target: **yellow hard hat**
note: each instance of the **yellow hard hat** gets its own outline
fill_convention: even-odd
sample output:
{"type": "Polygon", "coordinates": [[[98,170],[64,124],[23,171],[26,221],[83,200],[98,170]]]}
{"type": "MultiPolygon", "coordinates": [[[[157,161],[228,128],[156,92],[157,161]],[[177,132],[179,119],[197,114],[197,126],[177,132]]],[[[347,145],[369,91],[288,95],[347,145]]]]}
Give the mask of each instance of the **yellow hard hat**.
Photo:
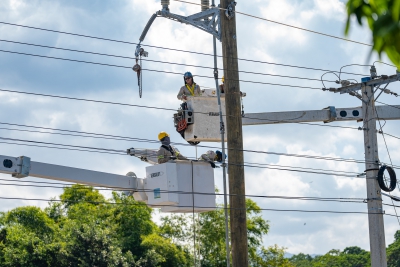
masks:
{"type": "Polygon", "coordinates": [[[170,135],[164,131],[163,131],[158,134],[158,138],[160,141],[165,137],[170,135]]]}
{"type": "Polygon", "coordinates": [[[221,79],[222,83],[224,83],[224,77],[223,75],[221,79]]]}

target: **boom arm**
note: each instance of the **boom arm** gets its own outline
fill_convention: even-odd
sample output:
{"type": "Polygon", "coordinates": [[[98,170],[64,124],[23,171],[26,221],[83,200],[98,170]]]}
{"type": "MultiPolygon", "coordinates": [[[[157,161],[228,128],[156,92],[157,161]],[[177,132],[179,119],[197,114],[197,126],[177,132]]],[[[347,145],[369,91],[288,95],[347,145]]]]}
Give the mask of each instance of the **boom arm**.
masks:
{"type": "Polygon", "coordinates": [[[85,184],[85,185],[107,187],[130,191],[135,191],[138,187],[138,183],[140,179],[135,177],[101,172],[57,165],[31,161],[29,157],[22,156],[20,157],[13,157],[0,155],[0,173],[10,174],[14,177],[19,178],[23,178],[28,176],[48,179],[74,183],[85,184]]]}

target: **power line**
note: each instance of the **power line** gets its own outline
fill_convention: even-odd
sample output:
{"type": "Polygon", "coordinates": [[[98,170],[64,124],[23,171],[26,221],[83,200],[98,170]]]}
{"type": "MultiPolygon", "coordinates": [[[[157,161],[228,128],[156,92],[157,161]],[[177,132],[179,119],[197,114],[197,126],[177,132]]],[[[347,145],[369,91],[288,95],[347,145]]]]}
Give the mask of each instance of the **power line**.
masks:
{"type": "MultiPolygon", "coordinates": [[[[264,18],[242,12],[236,11],[235,9],[235,13],[250,17],[269,22],[300,30],[305,31],[324,36],[337,39],[346,41],[363,45],[372,47],[373,45],[360,42],[340,37],[320,32],[300,27],[287,24],[264,18]]],[[[173,0],[173,1],[185,3],[194,5],[198,5],[202,6],[201,4],[180,0],[173,0]]],[[[225,10],[227,10],[223,8],[219,8],[217,9],[225,10]]]]}
{"type": "MultiPolygon", "coordinates": [[[[91,152],[109,154],[123,155],[126,156],[127,154],[122,150],[109,149],[92,147],[82,146],[69,145],[53,143],[43,142],[28,140],[19,139],[7,138],[0,137],[0,140],[6,140],[11,141],[32,143],[36,145],[5,142],[0,142],[0,143],[20,145],[24,145],[37,147],[57,149],[72,150],[86,152],[91,152]],[[42,146],[45,145],[53,145],[51,146],[42,146]],[[38,146],[37,144],[42,144],[38,146]]],[[[332,170],[326,170],[325,172],[316,170],[307,170],[303,168],[301,169],[294,169],[297,167],[286,166],[282,168],[277,166],[273,167],[269,167],[261,165],[261,167],[259,163],[248,163],[240,166],[257,168],[264,169],[272,169],[284,171],[301,172],[301,173],[318,174],[345,177],[366,179],[353,174],[347,174],[344,172],[336,172],[332,170]]],[[[394,165],[393,168],[397,168],[394,165]]]]}
{"type": "MultiPolygon", "coordinates": [[[[1,42],[6,42],[26,45],[39,47],[66,51],[82,53],[88,54],[105,56],[118,58],[129,59],[135,60],[137,58],[133,57],[123,56],[111,54],[99,53],[95,52],[64,48],[51,46],[41,45],[23,42],[13,41],[8,40],[0,39],[1,42]]],[[[264,73],[245,71],[238,71],[241,73],[268,76],[287,78],[315,81],[321,81],[321,79],[312,78],[304,77],[300,77],[283,75],[264,73]]],[[[196,65],[164,61],[147,59],[146,57],[141,60],[145,61],[172,65],[176,65],[208,69],[213,70],[214,68],[212,67],[196,65]]],[[[322,80],[328,82],[332,82],[336,83],[336,81],[330,80],[322,80]]],[[[222,68],[218,68],[218,70],[225,70],[222,68]]]]}
{"type": "MultiPolygon", "coordinates": [[[[112,64],[101,63],[88,61],[71,59],[65,58],[46,56],[34,54],[19,52],[4,50],[0,50],[1,52],[17,54],[21,55],[39,57],[43,58],[60,60],[74,62],[90,64],[103,66],[114,67],[129,69],[133,68],[131,67],[112,64]]],[[[271,83],[254,81],[242,80],[237,80],[237,81],[256,84],[261,84],[278,86],[287,87],[318,90],[322,90],[322,88],[316,87],[301,86],[293,85],[287,85],[276,83],[271,83]]],[[[182,75],[182,73],[178,73],[176,72],[159,70],[149,69],[142,68],[141,70],[146,71],[162,73],[180,75],[182,75]]],[[[216,79],[212,76],[196,75],[198,77],[213,79],[216,79]]]]}
{"type": "Polygon", "coordinates": [[[16,145],[23,146],[27,146],[44,148],[48,148],[64,150],[78,151],[87,152],[97,153],[110,154],[122,155],[126,155],[127,154],[109,152],[101,151],[97,151],[89,150],[68,148],[62,147],[55,147],[39,145],[25,144],[14,143],[8,142],[4,142],[0,141],[0,143],[5,144],[16,145]]]}
{"type": "MultiPolygon", "coordinates": [[[[315,159],[328,160],[339,161],[355,163],[365,163],[365,161],[363,160],[348,159],[342,158],[329,157],[317,156],[305,155],[297,154],[293,154],[274,152],[261,151],[253,150],[243,150],[244,152],[257,153],[268,154],[272,155],[285,156],[302,157],[306,158],[315,159]]],[[[89,134],[94,135],[109,136],[107,135],[100,134],[74,131],[64,130],[60,129],[50,128],[31,126],[15,124],[0,122],[0,124],[13,125],[15,126],[28,127],[40,128],[45,129],[61,131],[73,132],[89,134]]],[[[216,148],[218,149],[220,147],[216,147],[208,146],[198,145],[198,147],[212,148],[216,148]]],[[[174,143],[173,144],[190,146],[188,144],[174,143]]],[[[116,137],[127,138],[129,137],[114,136],[110,135],[110,137],[116,137]]],[[[159,142],[154,140],[150,140],[151,143],[152,142],[159,142]]],[[[394,168],[399,168],[398,166],[394,165],[393,164],[394,168]]],[[[149,139],[142,139],[148,141],[149,141],[149,139]]],[[[133,140],[136,141],[140,139],[138,139],[133,140]]]]}
{"type": "MultiPolygon", "coordinates": [[[[27,28],[32,29],[45,31],[76,36],[95,39],[114,42],[128,44],[137,45],[138,43],[131,42],[99,37],[79,34],[68,32],[54,30],[24,25],[4,22],[0,22],[0,24],[4,24],[7,25],[27,28]]],[[[253,60],[251,59],[237,58],[238,60],[256,63],[267,64],[295,68],[326,72],[329,71],[339,73],[338,71],[334,71],[330,70],[315,68],[300,66],[284,64],[265,61],[253,60]]],[[[163,47],[143,44],[141,45],[145,46],[158,49],[163,49],[172,51],[190,53],[194,54],[210,56],[215,56],[212,54],[185,50],[163,47]]],[[[366,76],[366,74],[362,74],[346,72],[341,73],[360,76],[366,76]]],[[[223,56],[216,55],[220,58],[223,58],[223,56]]]]}
{"type": "MultiPolygon", "coordinates": [[[[127,106],[134,107],[154,109],[172,111],[176,112],[176,109],[167,108],[150,106],[132,104],[116,102],[87,99],[74,97],[70,97],[55,95],[28,92],[24,91],[9,90],[5,89],[0,89],[0,91],[15,93],[23,94],[40,96],[58,98],[72,100],[100,103],[103,104],[107,104],[127,106]]],[[[252,118],[245,114],[245,118],[252,120],[263,121],[280,122],[309,125],[323,127],[337,128],[350,129],[359,130],[359,128],[346,126],[330,125],[326,124],[322,124],[302,122],[295,122],[280,120],[275,120],[256,118],[252,118]]],[[[206,112],[199,112],[193,111],[193,113],[210,115],[206,112]]],[[[222,115],[225,116],[232,116],[230,115],[222,115]]]]}
{"type": "MultiPolygon", "coordinates": [[[[111,140],[122,141],[133,141],[144,142],[159,143],[159,141],[146,139],[132,138],[125,138],[127,139],[119,138],[115,138],[103,136],[80,135],[78,134],[68,134],[60,133],[46,132],[31,130],[18,129],[2,128],[0,126],[0,130],[12,130],[17,131],[30,132],[44,134],[51,134],[67,136],[81,137],[88,138],[95,138],[111,140]]],[[[303,170],[324,171],[330,171],[335,172],[331,174],[333,175],[342,174],[353,174],[352,178],[354,175],[358,175],[361,173],[355,172],[350,172],[331,170],[322,169],[308,168],[291,166],[287,166],[274,164],[266,164],[258,163],[244,162],[247,164],[255,164],[261,166],[269,166],[278,167],[291,168],[295,168],[303,170]]],[[[78,150],[81,151],[88,151],[86,150],[78,150]]],[[[117,154],[120,155],[120,153],[117,154]]],[[[185,144],[180,144],[183,145],[185,144]]],[[[252,166],[255,167],[257,166],[252,166]]]]}
{"type": "MultiPolygon", "coordinates": [[[[121,155],[125,156],[128,154],[121,152],[119,154],[117,150],[100,148],[68,145],[62,144],[51,143],[26,140],[17,139],[5,138],[0,137],[1,140],[9,140],[19,142],[27,142],[28,144],[13,143],[9,142],[4,142],[0,141],[0,143],[7,144],[16,145],[20,145],[36,147],[56,149],[76,151],[86,152],[99,153],[114,155],[121,155]],[[40,143],[42,145],[36,145],[40,143]],[[51,146],[45,146],[48,145],[53,145],[51,146]],[[33,145],[28,143],[33,143],[33,145]]],[[[248,163],[239,166],[258,168],[261,169],[272,169],[276,170],[297,172],[313,174],[317,174],[342,177],[357,178],[366,179],[355,175],[346,174],[342,172],[336,172],[329,170],[324,171],[326,172],[319,171],[307,170],[303,168],[301,169],[296,169],[296,167],[285,167],[285,168],[261,166],[257,163],[248,163]],[[251,165],[256,164],[258,165],[251,165]]],[[[192,158],[193,161],[198,159],[192,158]]]]}
{"type": "MultiPolygon", "coordinates": [[[[268,209],[264,208],[254,209],[245,208],[249,211],[253,210],[270,211],[293,212],[316,213],[322,213],[345,214],[364,214],[369,215],[376,214],[381,215],[382,213],[361,212],[353,211],[340,211],[318,210],[311,210],[289,209],[268,209]]],[[[69,200],[64,202],[81,203],[102,204],[109,205],[113,205],[142,206],[146,205],[151,207],[151,205],[139,203],[134,203],[112,202],[106,202],[84,201],[75,201],[69,200]]],[[[62,202],[61,200],[53,199],[31,198],[4,197],[0,197],[0,199],[7,200],[22,200],[35,201],[58,202],[62,202]]],[[[204,206],[192,206],[194,205],[187,206],[165,205],[153,205],[157,208],[162,207],[173,207],[190,208],[194,207],[197,208],[211,208],[204,206]]],[[[383,215],[396,217],[395,215],[389,214],[383,214],[383,215]]],[[[225,208],[217,206],[216,209],[223,209],[225,208]]],[[[225,209],[234,209],[234,208],[228,207],[225,209]]]]}
{"type": "MultiPolygon", "coordinates": [[[[245,194],[244,197],[274,199],[291,200],[315,201],[328,202],[351,203],[362,204],[369,200],[368,199],[356,198],[332,198],[310,197],[281,196],[252,195],[245,194]]],[[[60,184],[65,186],[58,186],[50,185],[54,183],[47,185],[26,184],[6,183],[0,183],[0,185],[5,186],[29,187],[40,188],[47,188],[64,189],[71,184],[60,184]]],[[[221,193],[210,193],[186,191],[160,190],[160,193],[182,194],[186,195],[191,194],[199,195],[220,196],[225,195],[221,193]]],[[[100,188],[96,187],[95,190],[102,191],[132,191],[132,188],[100,188]]],[[[139,192],[152,193],[154,190],[142,190],[136,189],[135,192],[139,192]]],[[[91,188],[83,184],[79,190],[90,190],[91,188]]],[[[15,181],[4,179],[0,179],[0,180],[8,182],[15,182],[15,181]]],[[[238,196],[237,194],[227,194],[228,196],[233,197],[238,196]]],[[[34,182],[27,182],[30,183],[36,183],[34,182]]]]}

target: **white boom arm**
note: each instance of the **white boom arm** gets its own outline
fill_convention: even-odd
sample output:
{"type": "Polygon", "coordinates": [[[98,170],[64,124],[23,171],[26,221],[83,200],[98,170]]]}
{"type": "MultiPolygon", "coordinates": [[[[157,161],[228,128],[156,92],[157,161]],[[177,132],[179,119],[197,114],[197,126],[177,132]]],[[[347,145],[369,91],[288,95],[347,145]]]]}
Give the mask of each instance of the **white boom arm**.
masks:
{"type": "MultiPolygon", "coordinates": [[[[347,108],[336,108],[332,106],[322,110],[315,110],[297,111],[277,112],[253,113],[245,114],[242,120],[242,125],[254,125],[269,124],[288,123],[311,122],[322,122],[341,121],[362,120],[363,116],[363,112],[361,107],[347,108]]],[[[400,105],[394,106],[376,106],[377,114],[377,119],[392,120],[396,120],[400,119],[400,105]]]]}
{"type": "Polygon", "coordinates": [[[85,184],[85,185],[107,187],[114,188],[126,191],[135,191],[138,187],[138,183],[140,179],[135,177],[101,172],[76,168],[44,163],[31,161],[29,157],[22,156],[20,157],[13,157],[0,155],[0,173],[10,174],[14,177],[19,178],[23,178],[28,176],[48,179],[74,183],[85,184]]]}

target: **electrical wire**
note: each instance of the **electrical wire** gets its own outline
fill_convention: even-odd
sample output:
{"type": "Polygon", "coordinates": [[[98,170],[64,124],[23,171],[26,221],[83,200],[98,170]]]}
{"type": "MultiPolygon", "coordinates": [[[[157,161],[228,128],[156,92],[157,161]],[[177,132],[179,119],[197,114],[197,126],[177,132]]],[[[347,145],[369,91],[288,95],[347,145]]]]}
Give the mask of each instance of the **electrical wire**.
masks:
{"type": "Polygon", "coordinates": [[[382,104],[386,106],[388,106],[398,109],[400,109],[399,107],[392,105],[384,103],[379,101],[374,101],[381,104],[382,104]]]}
{"type": "MultiPolygon", "coordinates": [[[[387,152],[390,160],[391,165],[393,165],[389,150],[387,144],[386,140],[384,135],[382,135],[387,152]]],[[[380,131],[383,132],[383,128],[380,121],[376,107],[374,106],[375,111],[378,121],[380,127],[380,131]]],[[[397,213],[396,207],[394,207],[394,210],[399,224],[400,226],[400,220],[397,213]]],[[[391,201],[394,206],[394,204],[393,199],[391,197],[391,201]]],[[[390,192],[389,193],[390,195],[390,192]]]]}
{"type": "MultiPolygon", "coordinates": [[[[330,157],[316,156],[296,154],[281,153],[277,152],[272,152],[252,150],[243,150],[243,152],[259,153],[266,154],[282,156],[286,156],[301,157],[307,158],[327,160],[340,161],[355,163],[365,163],[365,161],[361,160],[350,159],[330,157]]],[[[25,125],[16,124],[0,122],[0,124],[10,125],[24,127],[30,127],[38,129],[52,130],[69,132],[80,133],[102,136],[107,137],[126,138],[133,141],[144,141],[154,143],[159,143],[159,141],[154,140],[134,138],[121,136],[109,135],[100,134],[84,132],[65,130],[61,129],[41,127],[25,125]]],[[[198,147],[221,149],[218,147],[210,146],[198,145],[198,147]]],[[[177,143],[171,143],[175,145],[179,145],[192,146],[188,144],[177,143]]],[[[393,164],[394,168],[398,168],[400,167],[393,164]]]]}
{"type": "MultiPolygon", "coordinates": [[[[248,152],[266,154],[284,156],[288,156],[306,158],[312,159],[327,160],[346,162],[355,163],[365,163],[365,161],[364,160],[360,160],[340,158],[333,157],[317,156],[297,154],[282,153],[276,152],[272,152],[252,150],[243,150],[243,152],[248,152]]],[[[98,151],[108,152],[115,153],[121,153],[121,155],[126,155],[126,151],[124,150],[120,150],[100,148],[95,148],[83,146],[78,146],[59,144],[53,143],[43,142],[28,140],[9,138],[0,137],[0,140],[15,141],[33,143],[39,144],[56,145],[76,148],[83,149],[92,149],[98,151]]],[[[204,147],[213,148],[217,148],[219,147],[201,146],[204,147]]],[[[394,165],[393,164],[394,168],[399,168],[399,166],[394,165]]]]}
{"type": "MultiPolygon", "coordinates": [[[[99,37],[79,34],[68,32],[54,30],[24,25],[4,22],[0,21],[0,25],[1,24],[12,26],[22,27],[32,29],[45,31],[76,36],[95,39],[120,43],[137,45],[138,43],[131,42],[99,37]]],[[[237,60],[250,62],[255,63],[268,64],[287,67],[303,69],[318,71],[322,71],[326,72],[332,70],[321,69],[302,66],[291,65],[264,61],[255,60],[242,58],[236,58],[237,60]]],[[[194,54],[210,56],[214,56],[213,54],[184,50],[164,47],[156,46],[151,45],[141,44],[142,46],[172,51],[190,53],[194,54]]],[[[343,73],[352,75],[363,76],[367,76],[365,74],[342,72],[343,73]]],[[[223,56],[217,55],[218,58],[223,58],[223,56]]],[[[337,72],[336,70],[332,72],[337,72]]]]}
{"type": "MultiPolygon", "coordinates": [[[[13,41],[8,40],[0,39],[0,42],[6,42],[26,45],[52,49],[89,54],[96,55],[112,57],[118,58],[129,59],[135,60],[137,58],[133,57],[123,56],[111,54],[100,53],[80,50],[63,48],[51,46],[41,45],[29,43],[13,41]]],[[[287,78],[315,81],[321,81],[320,79],[301,77],[283,75],[264,73],[245,71],[240,70],[237,72],[241,73],[268,76],[287,78]]],[[[188,64],[181,63],[171,62],[156,60],[147,59],[143,58],[142,60],[145,61],[164,64],[173,65],[185,66],[198,68],[209,69],[213,70],[213,67],[203,66],[188,64]]],[[[331,80],[322,80],[328,82],[336,82],[331,80]]],[[[218,70],[223,71],[223,68],[218,68],[218,70]]],[[[210,89],[215,89],[214,87],[210,89]]]]}
{"type": "MultiPolygon", "coordinates": [[[[356,41],[332,35],[308,29],[283,23],[253,15],[242,12],[236,11],[235,9],[235,13],[250,17],[269,22],[277,24],[296,29],[324,36],[340,40],[342,40],[354,43],[372,47],[373,45],[356,41]]],[[[173,1],[185,3],[194,5],[198,5],[202,6],[201,4],[180,0],[171,0],[173,1]]],[[[218,9],[222,10],[226,10],[226,9],[218,7],[218,9]]]]}
{"type": "MultiPolygon", "coordinates": [[[[55,95],[28,92],[24,91],[9,90],[5,89],[0,89],[0,91],[6,92],[23,94],[40,96],[58,98],[72,100],[98,103],[105,104],[119,105],[126,106],[144,108],[164,110],[176,112],[176,109],[167,108],[141,105],[132,104],[115,102],[89,99],[80,98],[55,95]]],[[[291,123],[309,125],[323,127],[349,129],[360,130],[356,127],[344,126],[333,125],[302,122],[293,122],[289,120],[274,120],[257,118],[247,117],[250,115],[248,114],[243,117],[251,120],[262,121],[266,121],[278,123],[278,122],[285,123],[291,123]]],[[[198,112],[194,111],[192,113],[209,115],[209,112],[198,112]]],[[[234,116],[232,115],[222,115],[226,117],[229,116],[234,116]]]]}
{"type": "MultiPolygon", "coordinates": [[[[46,56],[34,54],[4,50],[0,50],[0,52],[16,54],[21,55],[39,57],[43,58],[60,60],[74,62],[90,64],[103,66],[123,68],[128,69],[132,69],[132,67],[112,64],[110,64],[95,62],[80,60],[72,59],[57,57],[46,56]]],[[[238,79],[240,80],[233,80],[231,81],[236,81],[255,84],[273,85],[276,86],[296,88],[307,89],[318,90],[322,90],[322,88],[314,87],[303,86],[291,85],[287,85],[276,83],[261,82],[257,81],[242,80],[238,79]]],[[[182,75],[182,73],[178,73],[176,72],[159,70],[149,69],[142,68],[141,70],[144,71],[144,70],[152,72],[164,73],[169,74],[182,75]]],[[[197,75],[195,76],[204,78],[215,79],[213,76],[197,75]]]]}
{"type": "MultiPolygon", "coordinates": [[[[257,210],[264,211],[270,211],[293,212],[316,213],[322,213],[345,214],[362,214],[371,215],[373,214],[390,216],[397,217],[391,214],[375,213],[364,212],[352,211],[341,211],[319,210],[311,210],[289,209],[274,209],[258,208],[260,209],[245,208],[245,210],[250,211],[254,210],[259,211],[257,210]]],[[[186,206],[166,205],[168,204],[160,205],[150,205],[143,203],[133,203],[111,202],[106,202],[84,201],[75,201],[69,200],[65,202],[74,203],[85,203],[96,204],[115,205],[138,206],[155,206],[156,208],[165,207],[171,207],[192,208],[192,206],[186,206]]],[[[63,202],[60,200],[54,199],[32,198],[5,197],[0,197],[0,199],[7,200],[20,200],[35,201],[58,202],[63,202]]],[[[242,210],[242,208],[236,208],[228,207],[225,209],[234,210],[242,210]]],[[[195,206],[195,208],[200,208],[208,209],[211,207],[203,206],[195,206]]],[[[225,208],[217,206],[215,209],[223,209],[225,208]]]]}
{"type": "MultiPolygon", "coordinates": [[[[122,152],[118,153],[111,149],[107,149],[101,148],[90,147],[74,146],[61,144],[42,142],[27,140],[16,139],[6,138],[0,138],[3,139],[20,142],[27,142],[28,144],[21,143],[17,143],[5,142],[0,141],[0,143],[14,145],[22,145],[27,146],[44,148],[57,149],[85,152],[100,153],[114,155],[119,155],[126,156],[127,154],[122,152]],[[49,144],[54,146],[37,145],[36,143],[43,144],[49,144]],[[35,143],[33,145],[28,143],[35,143]],[[63,147],[57,147],[61,145],[63,147]],[[72,146],[74,148],[68,148],[72,146]]],[[[237,164],[229,163],[228,164],[239,166],[249,167],[263,169],[270,169],[283,171],[302,172],[300,173],[317,174],[341,177],[367,179],[353,174],[346,174],[342,172],[336,172],[329,170],[324,171],[326,172],[301,169],[296,169],[296,167],[287,167],[285,168],[261,166],[257,163],[257,165],[252,165],[252,163],[237,164]]],[[[197,160],[194,158],[190,158],[188,159],[197,160]]]]}
{"type": "MultiPolygon", "coordinates": [[[[8,130],[15,131],[30,132],[44,134],[51,134],[67,136],[81,137],[88,138],[95,138],[111,140],[122,141],[133,141],[144,142],[159,143],[159,141],[146,139],[130,138],[115,138],[103,136],[79,135],[81,134],[69,134],[61,133],[45,132],[32,130],[16,129],[4,128],[0,127],[0,130],[8,130]]],[[[331,171],[336,173],[331,175],[340,174],[353,174],[358,175],[361,173],[355,172],[349,172],[332,170],[320,169],[310,168],[298,167],[281,165],[273,164],[265,164],[259,163],[243,162],[246,164],[254,164],[262,166],[284,167],[285,168],[294,168],[306,170],[323,171],[331,171]]],[[[85,151],[87,150],[82,150],[85,151]]],[[[118,155],[120,154],[119,152],[118,155]]]]}
{"type": "MultiPolygon", "coordinates": [[[[229,196],[242,196],[254,198],[284,199],[285,200],[301,200],[318,201],[339,202],[362,203],[366,203],[369,199],[361,198],[342,198],[305,197],[290,196],[262,195],[253,195],[247,194],[243,195],[233,194],[226,194],[229,196]]],[[[48,188],[52,188],[65,189],[65,186],[78,185],[76,184],[69,184],[49,182],[30,181],[20,180],[0,179],[0,181],[9,182],[14,182],[12,183],[0,183],[0,185],[15,186],[29,187],[48,188]],[[53,185],[63,185],[61,186],[55,186],[53,185]],[[19,182],[16,185],[15,182],[19,182]],[[44,184],[43,186],[40,184],[44,184]]],[[[83,185],[78,190],[89,190],[92,188],[99,191],[132,191],[132,188],[116,187],[94,187],[83,185]]],[[[161,193],[191,194],[193,193],[197,195],[225,196],[223,193],[207,193],[195,191],[188,191],[160,190],[161,193]]],[[[152,193],[154,190],[139,189],[135,189],[135,192],[139,192],[152,193]]]]}

